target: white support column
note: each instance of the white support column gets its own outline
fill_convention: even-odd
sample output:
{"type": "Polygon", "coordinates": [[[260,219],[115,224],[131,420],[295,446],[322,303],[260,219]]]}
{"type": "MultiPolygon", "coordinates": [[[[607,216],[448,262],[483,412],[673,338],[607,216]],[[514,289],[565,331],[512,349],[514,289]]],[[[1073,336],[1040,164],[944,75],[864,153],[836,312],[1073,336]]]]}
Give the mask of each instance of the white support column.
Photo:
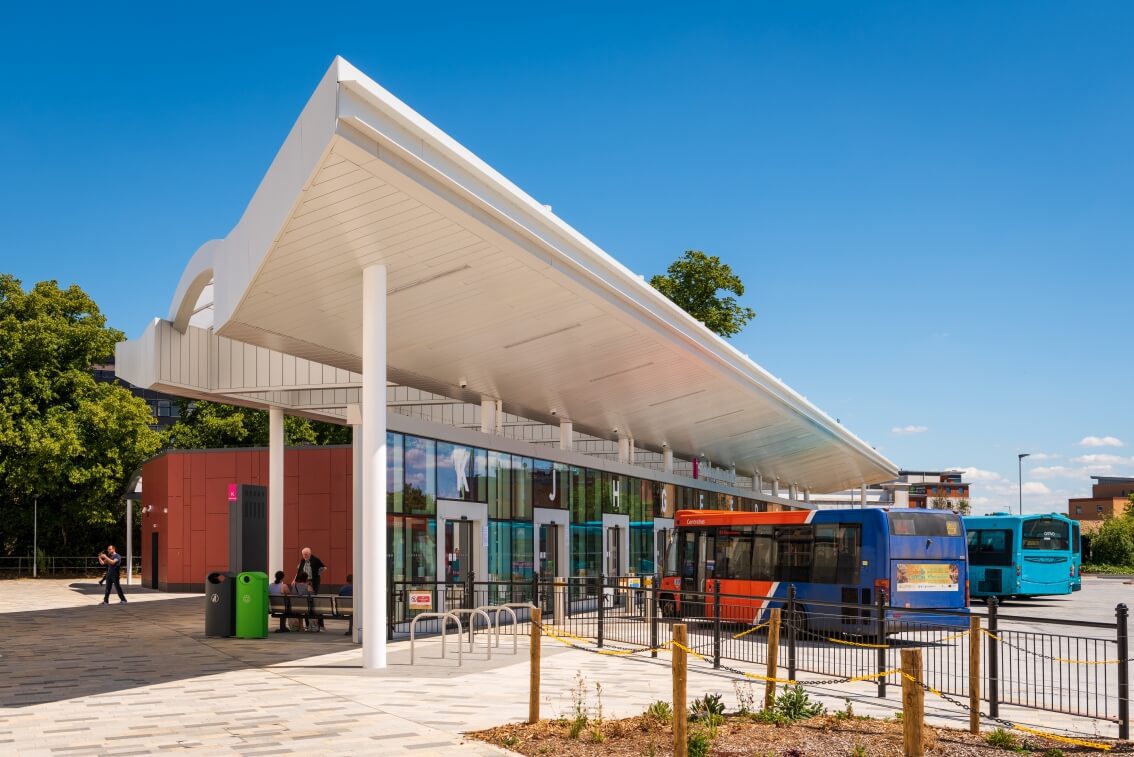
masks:
{"type": "Polygon", "coordinates": [[[812,491],[809,487],[805,489],[805,494],[804,498],[807,503],[812,503],[812,491]]]}
{"type": "Polygon", "coordinates": [[[566,420],[560,420],[559,427],[559,448],[565,450],[573,450],[573,422],[566,420]]]}
{"type": "Polygon", "coordinates": [[[362,414],[363,418],[362,459],[363,485],[362,586],[365,591],[361,629],[363,641],[363,669],[381,669],[387,666],[386,633],[387,624],[386,577],[387,539],[386,493],[387,463],[386,436],[387,328],[386,305],[387,271],[385,266],[375,265],[363,269],[363,361],[362,414]]]}
{"type": "Polygon", "coordinates": [[[780,497],[780,480],[778,477],[772,479],[772,489],[771,494],[776,497],[780,497]]]}
{"type": "Polygon", "coordinates": [[[799,490],[797,484],[791,483],[789,486],[789,498],[793,500],[799,499],[799,490]]]}
{"type": "Polygon", "coordinates": [[[127,572],[126,581],[127,585],[133,585],[133,500],[127,497],[126,502],[126,554],[127,572]]]}
{"type": "Polygon", "coordinates": [[[504,424],[503,416],[504,414],[502,406],[502,400],[495,400],[495,431],[496,435],[503,435],[503,422],[504,424]]]}
{"type": "Polygon", "coordinates": [[[365,603],[365,593],[363,579],[363,532],[364,528],[363,509],[363,446],[362,442],[363,428],[358,417],[352,428],[352,485],[353,490],[352,505],[352,537],[353,611],[355,615],[355,621],[353,625],[352,641],[356,643],[361,641],[360,625],[358,621],[362,616],[365,603]]]}
{"type": "Polygon", "coordinates": [[[673,473],[673,451],[668,446],[663,448],[663,472],[669,474],[673,473]]]}
{"type": "Polygon", "coordinates": [[[488,434],[492,434],[496,432],[497,425],[496,410],[496,401],[491,399],[481,399],[481,432],[488,434]]]}
{"type": "Polygon", "coordinates": [[[866,487],[865,483],[863,483],[859,493],[859,503],[861,508],[866,508],[866,487]]]}
{"type": "Polygon", "coordinates": [[[629,438],[619,435],[617,438],[618,462],[625,464],[629,462],[629,438]]]}
{"type": "Polygon", "coordinates": [[[269,475],[268,498],[268,572],[271,577],[278,570],[285,569],[283,549],[284,517],[284,490],[285,480],[284,461],[285,457],[284,416],[282,409],[274,406],[269,408],[269,475]]]}
{"type": "Polygon", "coordinates": [[[636,460],[636,450],[635,441],[633,437],[628,437],[628,457],[627,461],[629,465],[634,465],[636,460]]]}
{"type": "Polygon", "coordinates": [[[751,489],[755,492],[762,493],[762,479],[760,474],[757,470],[752,473],[751,485],[751,489]]]}

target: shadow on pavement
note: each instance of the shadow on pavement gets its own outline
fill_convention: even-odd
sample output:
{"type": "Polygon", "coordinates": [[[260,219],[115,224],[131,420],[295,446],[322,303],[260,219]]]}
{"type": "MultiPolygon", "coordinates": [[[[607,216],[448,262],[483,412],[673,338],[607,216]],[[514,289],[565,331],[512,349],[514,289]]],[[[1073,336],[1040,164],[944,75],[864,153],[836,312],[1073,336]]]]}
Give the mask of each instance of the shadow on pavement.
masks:
{"type": "MultiPolygon", "coordinates": [[[[115,598],[109,606],[93,603],[88,606],[0,614],[0,637],[5,640],[0,662],[6,674],[0,680],[0,707],[13,708],[180,681],[242,669],[259,668],[353,648],[350,637],[344,636],[345,622],[328,621],[326,633],[270,633],[267,639],[242,640],[204,637],[204,596],[119,604],[115,598]]],[[[85,594],[100,593],[103,588],[93,585],[71,587],[85,594]]]]}

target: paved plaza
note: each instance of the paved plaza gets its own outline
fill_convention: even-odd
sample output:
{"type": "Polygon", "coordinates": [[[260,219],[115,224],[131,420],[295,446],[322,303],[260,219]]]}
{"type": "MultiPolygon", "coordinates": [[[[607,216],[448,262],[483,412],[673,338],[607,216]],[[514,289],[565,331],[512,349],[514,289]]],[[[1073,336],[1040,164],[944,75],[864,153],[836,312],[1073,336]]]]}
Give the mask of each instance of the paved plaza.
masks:
{"type": "MultiPolygon", "coordinates": [[[[0,605],[0,631],[6,641],[0,661],[5,674],[0,681],[0,753],[24,755],[124,755],[187,750],[246,755],[299,753],[376,754],[505,754],[502,750],[464,738],[462,733],[527,718],[528,641],[522,635],[516,656],[506,636],[487,661],[481,637],[458,669],[451,641],[444,661],[436,638],[419,643],[417,664],[410,667],[408,641],[392,644],[388,670],[363,672],[360,652],[343,633],[346,624],[329,621],[327,633],[272,634],[265,640],[208,639],[203,636],[203,597],[196,595],[169,595],[126,586],[129,603],[101,606],[101,589],[93,580],[6,581],[0,605]]],[[[580,673],[587,679],[594,705],[594,682],[602,683],[602,704],[607,718],[638,714],[653,700],[670,698],[669,656],[624,658],[589,654],[544,640],[542,716],[556,717],[572,711],[571,689],[580,673]]],[[[872,685],[855,685],[814,689],[831,709],[843,706],[844,697],[851,697],[859,714],[891,715],[899,705],[900,687],[891,687],[891,699],[876,700],[872,685]]],[[[1003,706],[1001,715],[1036,726],[1109,736],[1117,735],[1113,725],[1003,706]]],[[[690,697],[717,690],[734,707],[733,684],[693,662],[689,679],[690,697]]],[[[933,724],[964,726],[966,714],[930,697],[926,701],[933,724]]]]}

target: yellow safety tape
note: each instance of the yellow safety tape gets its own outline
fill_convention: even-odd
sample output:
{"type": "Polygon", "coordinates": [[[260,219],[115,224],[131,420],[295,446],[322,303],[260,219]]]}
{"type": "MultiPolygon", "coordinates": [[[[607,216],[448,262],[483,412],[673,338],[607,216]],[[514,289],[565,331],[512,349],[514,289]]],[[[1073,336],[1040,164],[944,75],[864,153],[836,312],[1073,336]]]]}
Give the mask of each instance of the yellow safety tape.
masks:
{"type": "MultiPolygon", "coordinates": [[[[1107,751],[1112,750],[1114,745],[1077,739],[1047,732],[1014,723],[1010,723],[1013,729],[1059,742],[1107,751]]],[[[903,671],[899,671],[904,678],[949,701],[942,692],[922,682],[914,676],[903,671]]]]}
{"type": "Polygon", "coordinates": [[[825,640],[830,642],[852,646],[868,648],[883,649],[889,649],[893,647],[885,644],[877,644],[845,640],[832,637],[825,637],[825,640]]]}
{"type": "Polygon", "coordinates": [[[707,657],[684,645],[676,641],[672,641],[668,644],[676,647],[681,649],[687,653],[695,656],[702,660],[708,660],[707,657]]]}
{"type": "Polygon", "coordinates": [[[752,633],[762,628],[766,627],[770,625],[770,621],[768,621],[755,626],[750,628],[740,633],[733,635],[731,638],[735,640],[752,633]]]}
{"type": "MultiPolygon", "coordinates": [[[[873,673],[847,679],[846,682],[854,682],[879,678],[903,672],[899,669],[891,669],[889,670],[877,673],[873,673]]],[[[838,682],[842,682],[844,679],[838,679],[838,682]]]]}
{"type": "Polygon", "coordinates": [[[1025,652],[1064,663],[1070,664],[1093,665],[1103,665],[1118,664],[1123,661],[1116,659],[1094,660],[1083,660],[1059,657],[1036,652],[1025,649],[1003,639],[984,628],[980,630],[987,636],[997,641],[1016,648],[1020,649],[1025,652]]]}
{"type": "Polygon", "coordinates": [[[1022,731],[1048,739],[1064,743],[1102,750],[1109,751],[1113,749],[1113,745],[1104,743],[1082,740],[1050,733],[1017,724],[1013,724],[1014,729],[1022,731]]]}

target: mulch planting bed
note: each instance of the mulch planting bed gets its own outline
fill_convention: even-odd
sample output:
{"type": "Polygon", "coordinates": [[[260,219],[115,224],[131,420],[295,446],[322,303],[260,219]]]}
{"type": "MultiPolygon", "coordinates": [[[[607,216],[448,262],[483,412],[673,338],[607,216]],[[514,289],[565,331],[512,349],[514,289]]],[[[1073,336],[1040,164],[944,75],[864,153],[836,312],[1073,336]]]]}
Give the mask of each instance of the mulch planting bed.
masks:
{"type": "MultiPolygon", "coordinates": [[[[841,718],[825,715],[783,726],[763,724],[734,714],[719,727],[708,754],[714,757],[764,756],[785,757],[824,757],[828,755],[849,755],[877,757],[902,757],[903,725],[897,721],[863,718],[841,718]]],[[[511,724],[468,734],[472,738],[488,742],[521,754],[536,757],[563,755],[567,757],[673,755],[671,726],[643,716],[603,721],[599,727],[590,722],[574,739],[570,736],[571,724],[566,720],[542,721],[536,724],[511,724]]],[[[1105,754],[1097,750],[1048,740],[1027,734],[1012,732],[1018,748],[1014,750],[990,745],[984,740],[990,731],[974,736],[965,731],[943,728],[926,728],[926,754],[955,756],[1029,754],[1056,757],[1061,754],[1105,754]]],[[[1130,743],[1089,737],[1090,741],[1110,744],[1115,748],[1108,754],[1133,752],[1130,743]]],[[[700,727],[690,722],[689,733],[700,727]]]]}

